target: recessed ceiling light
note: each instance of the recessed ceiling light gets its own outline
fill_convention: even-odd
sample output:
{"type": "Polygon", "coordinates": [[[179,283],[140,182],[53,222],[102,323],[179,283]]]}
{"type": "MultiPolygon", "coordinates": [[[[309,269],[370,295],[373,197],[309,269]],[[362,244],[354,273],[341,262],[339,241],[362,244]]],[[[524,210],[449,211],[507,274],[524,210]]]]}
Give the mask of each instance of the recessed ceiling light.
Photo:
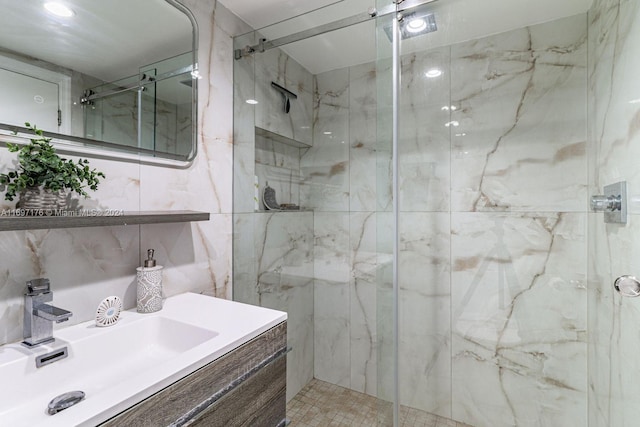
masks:
{"type": "Polygon", "coordinates": [[[440,76],[443,74],[442,70],[436,68],[428,70],[425,74],[425,76],[429,78],[435,78],[440,76]]]}
{"type": "Polygon", "coordinates": [[[427,24],[425,20],[422,18],[414,18],[406,24],[406,30],[411,33],[417,33],[423,31],[427,28],[427,24]]]}
{"type": "Polygon", "coordinates": [[[459,126],[459,122],[457,121],[451,121],[444,124],[446,125],[444,126],[448,127],[452,126],[455,127],[459,126]]]}
{"type": "Polygon", "coordinates": [[[74,14],[73,10],[61,3],[55,2],[48,2],[44,4],[45,9],[50,13],[60,17],[72,17],[74,14]]]}
{"type": "Polygon", "coordinates": [[[247,98],[246,103],[251,105],[255,105],[259,103],[257,100],[253,99],[248,99],[247,98]]]}
{"type": "MultiPolygon", "coordinates": [[[[407,13],[403,12],[399,14],[400,22],[400,34],[402,39],[405,39],[436,31],[438,30],[434,13],[425,13],[411,12],[407,13]]],[[[383,29],[391,41],[393,37],[391,25],[385,25],[383,29]]]]}

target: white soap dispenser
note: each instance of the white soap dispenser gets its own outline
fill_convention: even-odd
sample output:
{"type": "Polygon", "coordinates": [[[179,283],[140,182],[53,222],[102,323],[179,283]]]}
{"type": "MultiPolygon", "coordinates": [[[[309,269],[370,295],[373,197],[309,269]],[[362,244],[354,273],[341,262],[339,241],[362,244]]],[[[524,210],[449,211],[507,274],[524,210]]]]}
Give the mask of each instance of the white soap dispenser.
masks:
{"type": "Polygon", "coordinates": [[[162,278],[163,266],[156,265],[156,260],[153,258],[154,254],[154,249],[148,249],[147,253],[148,257],[144,262],[144,266],[137,268],[137,311],[141,313],[152,313],[161,310],[163,302],[162,295],[162,278]]]}

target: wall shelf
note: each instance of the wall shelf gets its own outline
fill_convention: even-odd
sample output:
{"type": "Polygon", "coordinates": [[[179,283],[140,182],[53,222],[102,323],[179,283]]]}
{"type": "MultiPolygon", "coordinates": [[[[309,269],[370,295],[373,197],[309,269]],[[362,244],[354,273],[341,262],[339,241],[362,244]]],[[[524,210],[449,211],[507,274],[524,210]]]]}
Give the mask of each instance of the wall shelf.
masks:
{"type": "Polygon", "coordinates": [[[207,221],[211,218],[209,212],[191,211],[147,211],[119,212],[114,210],[113,214],[107,215],[108,211],[104,212],[98,211],[83,211],[81,215],[53,216],[24,216],[0,214],[0,231],[8,231],[23,230],[92,227],[134,225],[187,222],[198,221],[207,221]]]}
{"type": "Polygon", "coordinates": [[[297,148],[310,148],[311,145],[278,134],[256,126],[255,131],[256,136],[259,136],[269,140],[277,142],[297,148]]]}

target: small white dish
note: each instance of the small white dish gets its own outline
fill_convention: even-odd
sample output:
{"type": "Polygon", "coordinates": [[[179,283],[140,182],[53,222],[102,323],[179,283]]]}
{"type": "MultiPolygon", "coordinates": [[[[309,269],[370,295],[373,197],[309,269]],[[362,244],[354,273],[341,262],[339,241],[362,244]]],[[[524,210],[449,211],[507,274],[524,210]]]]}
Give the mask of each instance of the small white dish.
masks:
{"type": "Polygon", "coordinates": [[[116,296],[109,296],[100,303],[96,311],[96,326],[103,327],[112,326],[118,322],[123,307],[121,299],[116,296]]]}

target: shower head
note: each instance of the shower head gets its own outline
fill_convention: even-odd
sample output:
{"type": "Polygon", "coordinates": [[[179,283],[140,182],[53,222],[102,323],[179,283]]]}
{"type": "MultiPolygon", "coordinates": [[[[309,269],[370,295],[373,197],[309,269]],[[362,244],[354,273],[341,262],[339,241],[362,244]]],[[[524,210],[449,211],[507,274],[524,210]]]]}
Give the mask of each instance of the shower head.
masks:
{"type": "MultiPolygon", "coordinates": [[[[406,39],[420,35],[437,31],[437,26],[435,16],[435,14],[431,12],[414,12],[406,13],[402,12],[399,16],[399,26],[401,39],[406,39]]],[[[392,40],[392,26],[385,26],[384,29],[389,39],[392,40]]]]}

